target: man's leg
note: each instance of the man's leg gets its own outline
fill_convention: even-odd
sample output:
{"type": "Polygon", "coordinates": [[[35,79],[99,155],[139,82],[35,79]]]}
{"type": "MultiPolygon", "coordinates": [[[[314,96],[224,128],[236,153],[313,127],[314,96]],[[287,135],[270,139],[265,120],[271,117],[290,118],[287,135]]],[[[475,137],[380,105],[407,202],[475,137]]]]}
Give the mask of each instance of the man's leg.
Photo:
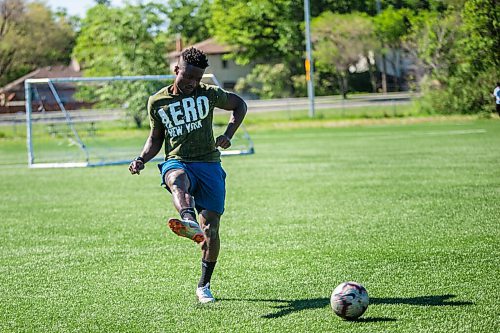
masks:
{"type": "Polygon", "coordinates": [[[199,216],[202,228],[205,234],[206,241],[204,246],[202,250],[202,259],[209,262],[216,262],[219,254],[220,248],[219,230],[220,216],[218,213],[211,211],[203,210],[199,216]]]}
{"type": "Polygon", "coordinates": [[[181,220],[176,219],[174,218],[170,219],[168,223],[173,232],[180,236],[186,237],[191,239],[198,243],[203,242],[204,236],[202,231],[196,221],[196,214],[194,208],[195,203],[193,198],[189,192],[190,183],[189,178],[183,169],[173,169],[166,172],[164,181],[172,193],[172,197],[174,206],[181,216],[181,220]]]}
{"type": "Polygon", "coordinates": [[[201,225],[205,234],[205,242],[202,247],[202,271],[200,280],[198,284],[197,294],[199,301],[203,303],[214,302],[215,300],[210,290],[210,280],[216,264],[219,253],[220,247],[219,229],[220,215],[214,211],[203,210],[200,214],[199,218],[200,218],[201,225]]]}

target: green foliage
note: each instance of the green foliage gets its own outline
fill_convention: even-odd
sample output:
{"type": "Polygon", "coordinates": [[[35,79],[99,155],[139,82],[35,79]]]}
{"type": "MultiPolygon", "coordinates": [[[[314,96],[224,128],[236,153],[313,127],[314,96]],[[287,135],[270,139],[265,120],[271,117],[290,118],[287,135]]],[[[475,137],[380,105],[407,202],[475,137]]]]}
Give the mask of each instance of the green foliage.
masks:
{"type": "MultiPolygon", "coordinates": [[[[235,52],[232,56],[240,63],[245,64],[251,61],[262,61],[263,54],[277,62],[285,63],[290,67],[294,75],[304,73],[303,62],[305,52],[304,39],[304,6],[303,1],[285,0],[214,0],[212,6],[212,32],[217,39],[235,47],[235,52]]],[[[316,17],[326,10],[337,13],[349,13],[356,11],[374,14],[375,8],[374,1],[362,0],[353,1],[343,0],[319,0],[310,2],[311,17],[316,17]]]]}
{"type": "MultiPolygon", "coordinates": [[[[401,52],[403,40],[411,31],[411,19],[413,15],[413,12],[407,8],[395,9],[391,6],[390,6],[373,18],[375,34],[380,42],[380,47],[376,52],[380,55],[382,55],[383,67],[380,69],[383,71],[387,70],[385,65],[387,61],[391,64],[393,72],[398,74],[393,77],[394,81],[394,88],[397,92],[399,89],[399,85],[398,76],[401,72],[401,52]],[[392,57],[388,55],[392,53],[392,57]]],[[[386,82],[381,84],[386,87],[386,82]]],[[[385,76],[383,78],[385,81],[385,76]]]]}
{"type": "MultiPolygon", "coordinates": [[[[458,3],[462,3],[466,0],[381,0],[382,9],[384,12],[387,8],[392,7],[396,9],[401,9],[405,8],[415,11],[429,10],[439,12],[445,11],[449,6],[458,3]]],[[[374,2],[369,0],[366,2],[374,2]]]]}
{"type": "Polygon", "coordinates": [[[498,51],[500,47],[500,7],[495,0],[471,0],[466,2],[461,14],[463,24],[462,29],[463,37],[457,44],[457,55],[458,59],[456,71],[452,75],[448,90],[451,94],[457,96],[460,102],[456,109],[463,113],[478,111],[488,111],[493,110],[493,101],[491,93],[499,77],[500,59],[498,51]]]}
{"type": "Polygon", "coordinates": [[[277,64],[273,65],[267,64],[260,64],[255,66],[251,73],[244,78],[240,79],[235,86],[235,90],[241,93],[248,93],[253,94],[261,98],[275,98],[290,97],[292,93],[291,73],[289,68],[283,64],[277,64]]]}
{"type": "Polygon", "coordinates": [[[463,29],[464,34],[468,38],[464,38],[459,44],[459,48],[463,56],[470,60],[471,71],[484,71],[496,69],[497,73],[500,63],[500,59],[498,51],[500,50],[500,8],[497,1],[493,0],[471,0],[466,2],[462,11],[463,29]]]}
{"type": "MultiPolygon", "coordinates": [[[[169,70],[164,58],[165,48],[165,36],[161,31],[164,20],[165,7],[158,4],[147,4],[145,5],[127,5],[122,8],[109,7],[102,5],[98,5],[90,9],[82,23],[82,29],[77,39],[74,55],[81,63],[87,76],[145,75],[164,74],[169,70]]],[[[115,83],[107,87],[92,92],[100,96],[100,100],[111,105],[127,105],[128,114],[133,118],[139,128],[147,117],[146,106],[148,96],[155,92],[158,87],[150,82],[137,82],[132,85],[121,83],[115,83]]]]}
{"type": "Polygon", "coordinates": [[[211,37],[208,27],[209,19],[210,21],[212,15],[209,0],[169,0],[168,5],[167,14],[169,21],[167,32],[168,34],[173,35],[180,34],[187,44],[192,44],[206,39],[211,37]]]}
{"type": "MultiPolygon", "coordinates": [[[[304,33],[304,14],[303,1],[271,0],[250,1],[244,0],[214,0],[212,6],[213,15],[211,25],[212,32],[218,40],[234,47],[234,53],[230,55],[239,63],[246,64],[251,61],[262,62],[272,59],[272,63],[282,63],[287,65],[290,69],[298,90],[304,85],[298,80],[304,73],[303,63],[305,56],[304,33]]],[[[378,46],[374,45],[373,28],[366,18],[359,28],[358,21],[349,15],[361,16],[354,11],[376,15],[376,2],[365,0],[352,1],[342,0],[319,0],[310,2],[312,17],[323,22],[316,24],[331,25],[325,35],[335,32],[339,29],[344,31],[342,39],[350,39],[352,43],[366,45],[361,56],[367,57],[366,49],[378,50],[378,46]],[[321,15],[327,16],[326,12],[347,15],[344,20],[336,19],[343,24],[337,25],[330,24],[327,18],[321,20],[321,15]],[[359,38],[363,38],[360,43],[354,41],[359,38]],[[366,33],[362,32],[363,28],[367,29],[366,33]],[[352,29],[353,35],[349,36],[352,29]]],[[[400,45],[401,38],[407,31],[407,16],[411,14],[410,10],[420,10],[429,9],[442,10],[451,3],[464,0],[431,0],[427,1],[407,0],[387,0],[381,2],[383,10],[378,32],[393,45],[400,45]]],[[[350,64],[332,65],[331,47],[325,41],[321,41],[319,46],[315,45],[316,55],[323,53],[325,55],[319,55],[319,65],[328,64],[317,70],[325,73],[324,77],[341,78],[340,86],[347,91],[346,82],[340,74],[354,61],[342,61],[350,64]],[[325,57],[329,58],[326,62],[325,57]]],[[[357,50],[348,47],[339,52],[335,51],[336,46],[333,42],[334,51],[346,60],[357,56],[352,54],[357,50]]],[[[370,76],[372,85],[376,86],[374,65],[370,64],[370,76]]],[[[355,45],[359,49],[362,45],[355,45]]]]}
{"type": "Polygon", "coordinates": [[[373,18],[374,30],[377,37],[382,44],[393,48],[397,48],[401,47],[403,37],[408,34],[411,26],[410,22],[413,12],[406,8],[402,9],[395,9],[391,6],[373,18]]]}
{"type": "Polygon", "coordinates": [[[69,64],[71,51],[74,41],[74,33],[67,17],[54,14],[46,5],[40,2],[27,2],[23,0],[1,0],[0,5],[0,86],[40,66],[56,65],[60,63],[69,64]]]}
{"type": "Polygon", "coordinates": [[[156,4],[134,6],[128,5],[122,8],[109,7],[102,5],[97,5],[90,9],[82,23],[82,29],[79,35],[73,52],[75,57],[81,62],[87,76],[132,75],[164,73],[165,65],[161,32],[161,26],[164,22],[161,15],[164,10],[163,6],[156,4]]]}
{"type": "Polygon", "coordinates": [[[111,1],[109,0],[95,0],[96,3],[100,5],[110,6],[111,5],[111,1]]]}
{"type": "Polygon", "coordinates": [[[348,90],[348,82],[347,78],[351,67],[355,65],[358,61],[367,56],[369,51],[378,48],[378,43],[375,37],[373,24],[370,18],[365,14],[360,13],[342,14],[337,14],[330,12],[325,12],[312,21],[312,37],[315,41],[314,46],[314,57],[316,60],[316,67],[321,71],[332,71],[333,68],[340,80],[339,85],[345,97],[348,90]]]}
{"type": "MultiPolygon", "coordinates": [[[[338,94],[342,92],[338,84],[339,76],[335,69],[333,68],[326,70],[322,68],[316,68],[314,75],[314,91],[316,96],[325,96],[338,94]]],[[[305,74],[301,74],[292,76],[293,90],[293,97],[307,97],[307,83],[306,79],[305,74]]]]}
{"type": "Polygon", "coordinates": [[[420,89],[424,92],[424,96],[420,102],[423,110],[430,113],[438,112],[441,113],[454,113],[457,109],[457,96],[453,94],[445,94],[444,92],[453,80],[452,74],[457,61],[456,48],[455,44],[461,37],[460,29],[456,28],[461,24],[460,17],[456,11],[451,10],[444,13],[422,11],[412,17],[411,20],[412,29],[410,34],[404,38],[404,45],[407,51],[412,54],[421,71],[417,74],[417,80],[419,81],[420,89]]]}
{"type": "Polygon", "coordinates": [[[419,62],[426,74],[432,74],[441,78],[447,77],[450,73],[451,68],[456,63],[455,44],[461,37],[460,30],[456,28],[460,25],[460,17],[456,11],[451,10],[444,13],[422,11],[417,15],[411,17],[412,33],[405,37],[405,48],[414,55],[419,62]]]}
{"type": "Polygon", "coordinates": [[[355,12],[363,12],[367,13],[371,15],[375,14],[376,10],[376,2],[372,0],[321,0],[317,1],[315,0],[310,1],[311,10],[311,14],[314,18],[325,11],[330,11],[335,13],[344,14],[355,12]]]}
{"type": "Polygon", "coordinates": [[[447,27],[439,30],[432,29],[434,38],[420,39],[429,42],[418,48],[428,50],[419,57],[429,66],[429,79],[427,84],[423,86],[424,95],[423,106],[440,113],[450,113],[454,112],[465,113],[492,112],[494,103],[491,94],[499,75],[500,58],[497,56],[500,45],[500,30],[498,20],[500,9],[494,0],[469,0],[460,11],[449,11],[445,17],[435,17],[430,26],[447,27]],[[446,39],[450,39],[445,43],[437,43],[446,39]],[[449,33],[440,35],[436,32],[445,32],[449,33]],[[455,38],[449,38],[450,34],[455,38]]]}
{"type": "Polygon", "coordinates": [[[304,40],[302,27],[303,15],[302,3],[291,0],[283,0],[275,1],[267,0],[253,1],[231,0],[214,0],[212,7],[212,31],[217,39],[235,47],[235,53],[231,55],[239,64],[246,64],[253,60],[262,61],[263,54],[267,60],[271,60],[276,63],[283,62],[294,68],[300,63],[304,52],[303,41],[304,40]]]}

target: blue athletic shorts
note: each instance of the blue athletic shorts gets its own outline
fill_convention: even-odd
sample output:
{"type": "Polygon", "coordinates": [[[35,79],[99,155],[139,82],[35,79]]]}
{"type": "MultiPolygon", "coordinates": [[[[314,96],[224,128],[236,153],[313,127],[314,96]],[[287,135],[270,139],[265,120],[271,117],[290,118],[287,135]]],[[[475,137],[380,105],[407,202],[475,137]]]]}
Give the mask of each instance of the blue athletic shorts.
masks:
{"type": "Polygon", "coordinates": [[[195,205],[198,212],[205,210],[210,210],[222,215],[224,211],[225,197],[225,182],[226,174],[222,167],[220,162],[184,162],[173,159],[170,159],[157,165],[160,170],[162,182],[161,185],[170,191],[168,187],[165,183],[165,175],[169,170],[176,169],[183,169],[186,173],[190,181],[189,193],[194,197],[195,205]]]}

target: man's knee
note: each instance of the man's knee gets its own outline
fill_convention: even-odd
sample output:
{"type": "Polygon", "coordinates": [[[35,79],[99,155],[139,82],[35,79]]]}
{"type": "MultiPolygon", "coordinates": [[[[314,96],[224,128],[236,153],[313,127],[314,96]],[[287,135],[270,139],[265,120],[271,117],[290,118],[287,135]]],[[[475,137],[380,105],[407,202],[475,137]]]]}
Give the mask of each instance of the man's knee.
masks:
{"type": "Polygon", "coordinates": [[[165,174],[165,182],[171,191],[173,192],[181,190],[184,191],[188,191],[189,187],[189,179],[185,171],[181,169],[172,169],[165,174]]]}
{"type": "Polygon", "coordinates": [[[220,222],[220,215],[214,212],[204,210],[201,214],[204,218],[204,230],[206,235],[211,238],[218,237],[219,226],[220,222]]]}

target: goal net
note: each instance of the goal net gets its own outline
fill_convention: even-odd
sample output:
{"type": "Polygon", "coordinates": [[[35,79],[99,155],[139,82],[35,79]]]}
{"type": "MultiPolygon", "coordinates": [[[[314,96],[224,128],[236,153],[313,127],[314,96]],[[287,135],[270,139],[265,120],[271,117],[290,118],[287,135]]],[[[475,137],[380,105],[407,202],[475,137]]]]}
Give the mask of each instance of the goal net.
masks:
{"type": "MultiPolygon", "coordinates": [[[[163,87],[173,82],[175,75],[157,75],[153,76],[133,76],[31,79],[25,80],[28,164],[33,168],[98,166],[129,163],[140,152],[149,133],[149,120],[146,106],[148,97],[163,87]]],[[[242,125],[235,135],[230,149],[221,151],[223,156],[250,154],[254,153],[252,140],[242,125]]],[[[229,118],[230,112],[214,109],[214,136],[222,134],[229,118]]],[[[213,74],[205,74],[202,82],[219,85],[213,74]]],[[[162,150],[154,160],[161,160],[165,158],[162,150]]]]}

